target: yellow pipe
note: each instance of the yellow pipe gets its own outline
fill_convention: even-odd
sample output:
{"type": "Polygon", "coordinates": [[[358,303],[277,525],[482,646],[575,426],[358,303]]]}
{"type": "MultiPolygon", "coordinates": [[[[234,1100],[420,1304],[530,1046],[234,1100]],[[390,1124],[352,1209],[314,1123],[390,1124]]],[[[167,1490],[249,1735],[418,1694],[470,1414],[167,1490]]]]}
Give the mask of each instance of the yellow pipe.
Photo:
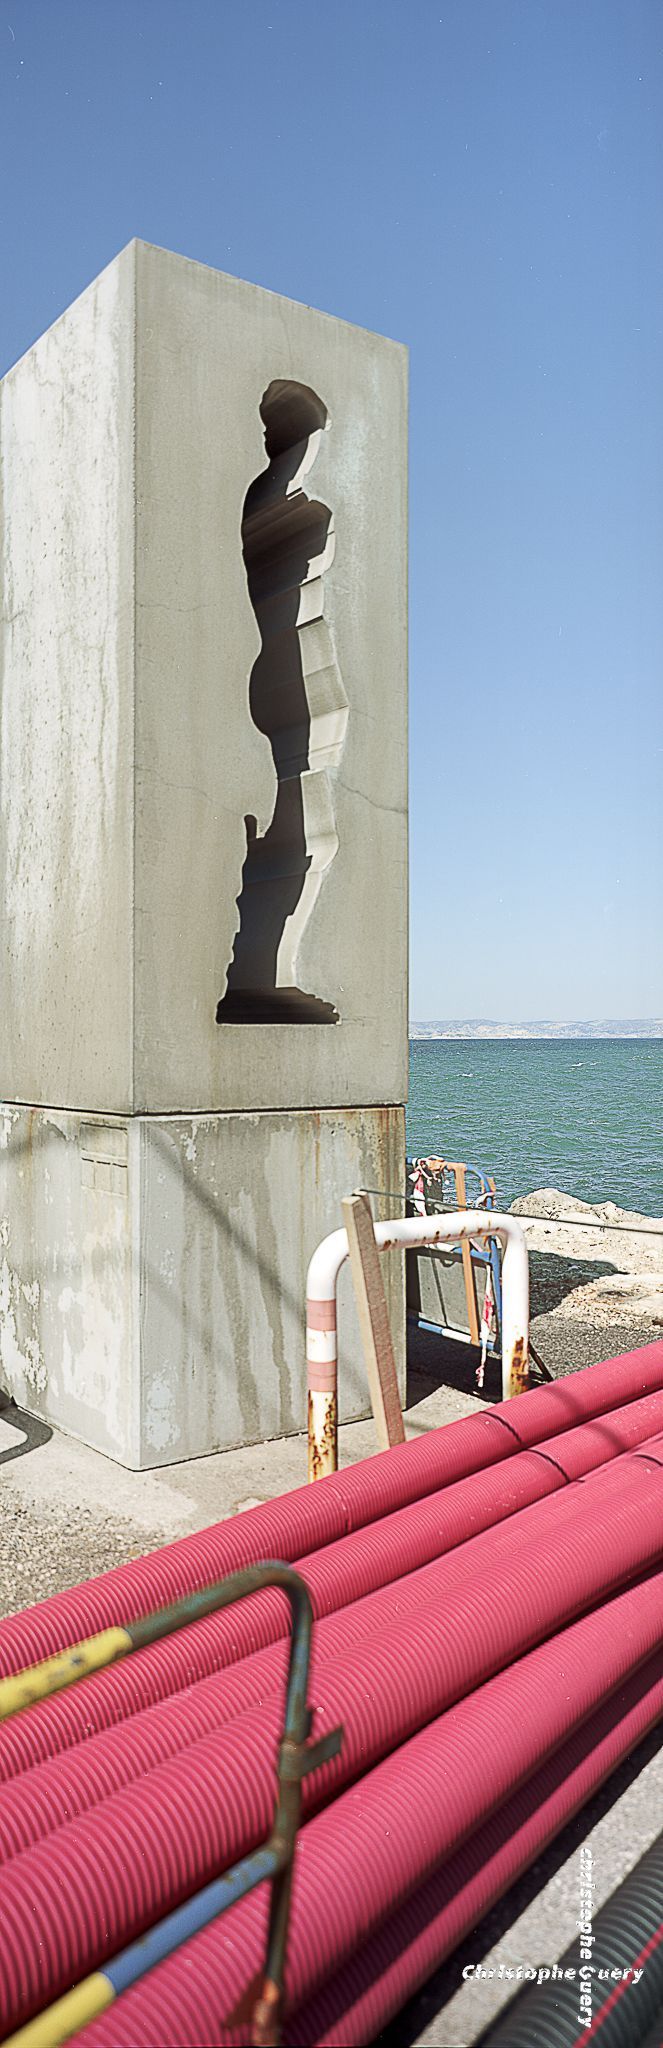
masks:
{"type": "Polygon", "coordinates": [[[96,1972],[84,1980],[71,1991],[9,2038],[4,2048],[58,2048],[77,2032],[97,2017],[113,2002],[115,1995],[112,1985],[104,1974],[96,1972]]]}
{"type": "Polygon", "coordinates": [[[74,1645],[69,1649],[0,1682],[0,1721],[9,1718],[26,1707],[77,1681],[80,1677],[100,1668],[125,1655],[132,1647],[132,1640],[128,1631],[119,1627],[109,1628],[74,1645]]]}

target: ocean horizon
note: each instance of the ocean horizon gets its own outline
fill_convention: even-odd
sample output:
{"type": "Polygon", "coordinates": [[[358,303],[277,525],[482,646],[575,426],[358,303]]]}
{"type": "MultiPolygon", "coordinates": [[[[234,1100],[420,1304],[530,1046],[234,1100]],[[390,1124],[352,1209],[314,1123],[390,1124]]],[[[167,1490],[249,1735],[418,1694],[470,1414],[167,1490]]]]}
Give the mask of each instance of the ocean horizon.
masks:
{"type": "Polygon", "coordinates": [[[480,1018],[410,1021],[409,1040],[439,1038],[448,1039],[534,1039],[543,1038],[566,1039],[642,1039],[663,1037],[663,1018],[652,1017],[643,1019],[636,1018],[577,1020],[559,1020],[543,1018],[527,1020],[503,1020],[480,1018]]]}
{"type": "Polygon", "coordinates": [[[663,1036],[570,1035],[508,1036],[503,1026],[499,1036],[418,1036],[414,1025],[410,1027],[410,1086],[406,1122],[408,1156],[435,1155],[463,1161],[495,1177],[500,1206],[541,1187],[554,1187],[592,1204],[606,1201],[656,1217],[663,1215],[663,1036]]]}

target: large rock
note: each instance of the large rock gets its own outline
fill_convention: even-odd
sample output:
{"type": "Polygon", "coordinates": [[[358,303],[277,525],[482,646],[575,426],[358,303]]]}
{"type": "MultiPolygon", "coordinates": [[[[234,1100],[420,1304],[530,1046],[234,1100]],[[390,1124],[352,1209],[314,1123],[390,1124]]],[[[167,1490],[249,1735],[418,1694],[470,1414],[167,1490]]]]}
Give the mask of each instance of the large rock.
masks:
{"type": "Polygon", "coordinates": [[[621,1209],[610,1201],[593,1205],[555,1189],[539,1189],[513,1202],[512,1211],[523,1223],[530,1255],[533,1315],[548,1313],[605,1326],[615,1321],[636,1326],[651,1324],[652,1338],[663,1324],[663,1219],[621,1209]]]}

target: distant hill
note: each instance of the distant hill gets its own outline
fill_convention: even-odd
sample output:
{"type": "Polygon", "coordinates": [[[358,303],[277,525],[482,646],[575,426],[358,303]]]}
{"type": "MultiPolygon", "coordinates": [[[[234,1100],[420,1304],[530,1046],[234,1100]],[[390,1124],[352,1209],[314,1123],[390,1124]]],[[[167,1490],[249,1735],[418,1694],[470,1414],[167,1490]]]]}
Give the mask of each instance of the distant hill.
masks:
{"type": "Polygon", "coordinates": [[[411,1039],[608,1039],[620,1038],[641,1039],[663,1037],[663,1018],[629,1019],[577,1020],[558,1022],[544,1019],[524,1022],[501,1022],[489,1019],[443,1020],[410,1023],[409,1034],[411,1039]]]}

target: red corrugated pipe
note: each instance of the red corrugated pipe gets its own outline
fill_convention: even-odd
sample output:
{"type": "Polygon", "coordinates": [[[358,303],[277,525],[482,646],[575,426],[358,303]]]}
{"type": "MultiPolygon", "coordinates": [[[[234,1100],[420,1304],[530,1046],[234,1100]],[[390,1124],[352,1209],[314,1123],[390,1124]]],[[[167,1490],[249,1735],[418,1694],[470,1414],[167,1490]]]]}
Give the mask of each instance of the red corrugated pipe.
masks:
{"type": "Polygon", "coordinates": [[[520,1396],[516,1412],[511,1401],[373,1457],[310,1488],[305,1487],[135,1561],[9,1618],[0,1624],[0,1676],[6,1676],[63,1648],[87,1634],[165,1605],[222,1575],[273,1554],[289,1562],[432,1491],[575,1424],[663,1386],[663,1342],[654,1344],[520,1396]]]}
{"type": "MultiPolygon", "coordinates": [[[[386,1920],[376,1936],[285,2026],[284,2040],[289,2048],[356,2048],[356,2043],[369,2043],[465,1937],[477,1929],[482,1918],[634,1748],[663,1715],[663,1652],[659,1650],[651,1661],[568,1742],[402,1908],[386,1920]]],[[[136,2036],[136,2048],[150,2038],[142,2032],[136,2036]]],[[[482,1946],[480,1928],[475,1948],[479,1960],[482,1946]]],[[[173,2048],[180,2036],[172,2033],[173,2048]]]]}
{"type": "MultiPolygon", "coordinates": [[[[324,1669],[324,1702],[316,1718],[315,1734],[341,1719],[344,1725],[343,1755],[305,1783],[307,1811],[398,1744],[424,1722],[604,1593],[641,1573],[663,1552],[662,1466],[638,1452],[554,1500],[546,1500],[404,1582],[402,1620],[371,1642],[370,1664],[362,1651],[324,1669]],[[418,1578],[432,1602],[418,1615],[411,1594],[418,1578]]],[[[274,1794],[274,1755],[280,1723],[280,1703],[272,1701],[151,1772],[10,1862],[0,1876],[0,1979],[4,2020],[27,2015],[263,1838],[270,1823],[274,1794]]]]}
{"type": "MultiPolygon", "coordinates": [[[[563,1680],[540,1652],[505,1674],[390,1758],[305,1828],[299,1842],[288,1949],[286,2043],[368,2042],[411,1990],[407,1936],[425,1911],[437,1920],[437,1949],[452,1948],[610,1770],[625,1751],[663,1712],[663,1651],[659,1651],[513,1792],[529,1736],[529,1758],[536,1752],[536,1720],[542,1716],[548,1736],[565,1728],[563,1680]],[[439,1866],[471,1825],[471,1815],[497,1809],[439,1866]],[[333,2021],[349,1995],[353,2008],[338,2030],[333,2021]],[[556,1687],[556,1710],[548,1716],[547,1691],[556,1687]],[[532,1678],[535,1659],[541,1663],[539,1682],[532,1678]],[[493,1715],[493,1696],[499,1695],[501,1712],[493,1715]],[[360,2010],[364,1988],[369,2012],[360,2010]]],[[[81,2035],[81,2048],[148,2048],[166,2042],[173,2048],[222,2047],[250,2035],[227,2024],[260,1964],[266,1916],[266,1900],[256,1893],[234,1908],[226,1924],[218,1921],[139,1984],[81,2035]]],[[[427,1974],[440,1957],[431,1955],[427,1974]]]]}
{"type": "MultiPolygon", "coordinates": [[[[296,1562],[308,1586],[317,1621],[441,1555],[548,1493],[644,1440],[663,1420],[663,1393],[657,1393],[537,1445],[535,1449],[458,1482],[296,1562]]],[[[103,1730],[202,1680],[185,1712],[181,1741],[194,1740],[202,1731],[200,1719],[213,1699],[216,1724],[252,1706],[284,1679],[286,1652],[255,1651],[256,1640],[267,1645],[288,1633],[282,1605],[259,1599],[225,1615],[209,1617],[184,1633],[88,1678],[84,1687],[57,1694],[0,1728],[0,1783],[79,1742],[103,1737],[103,1730]],[[243,1656],[244,1662],[220,1674],[217,1667],[243,1656]]],[[[354,1618],[361,1635],[382,1622],[375,1611],[365,1608],[354,1618]]],[[[322,1627],[316,1631],[315,1658],[323,1658],[327,1639],[322,1627]]],[[[352,1636],[352,1624],[344,1624],[344,1641],[352,1636]]]]}
{"type": "MultiPolygon", "coordinates": [[[[268,1648],[190,1687],[200,1670],[199,1637],[205,1654],[216,1661],[223,1657],[223,1626],[213,1635],[214,1616],[187,1632],[87,1679],[84,1687],[58,1694],[0,1728],[0,1777],[11,1781],[19,1770],[31,1769],[19,1807],[12,1791],[0,1796],[0,1844],[17,1846],[17,1828],[27,1832],[29,1813],[49,1797],[49,1772],[33,1768],[57,1753],[85,1740],[89,1751],[88,1760],[56,1773],[60,1800],[66,1813],[65,1786],[72,1816],[106,1794],[94,1793],[95,1773],[107,1793],[237,1714],[258,1704],[284,1682],[286,1647],[268,1648]],[[166,1723],[157,1702],[186,1686],[180,1712],[166,1723]],[[137,1714],[136,1736],[104,1733],[112,1723],[137,1714]],[[89,1789],[76,1800],[75,1784],[89,1789]]],[[[609,1459],[646,1437],[647,1427],[659,1420],[663,1395],[655,1395],[541,1445],[500,1466],[463,1481],[326,1548],[301,1565],[318,1618],[396,1578],[399,1570],[410,1572],[564,1484],[566,1479],[584,1473],[602,1456],[609,1459]]],[[[365,1600],[355,1617],[344,1618],[341,1631],[316,1630],[315,1669],[354,1638],[363,1642],[373,1628],[384,1626],[384,1610],[365,1600]]],[[[272,1614],[275,1632],[280,1618],[272,1614]]]]}

